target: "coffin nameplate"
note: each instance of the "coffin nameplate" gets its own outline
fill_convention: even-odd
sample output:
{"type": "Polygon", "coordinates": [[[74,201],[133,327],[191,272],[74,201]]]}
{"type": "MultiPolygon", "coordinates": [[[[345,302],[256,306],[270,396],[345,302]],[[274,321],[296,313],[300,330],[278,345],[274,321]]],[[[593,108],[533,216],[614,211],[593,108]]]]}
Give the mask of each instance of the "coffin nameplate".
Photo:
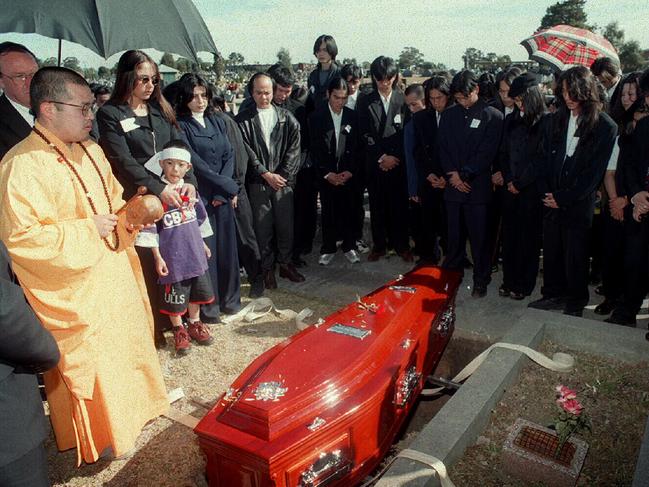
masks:
{"type": "Polygon", "coordinates": [[[366,337],[371,334],[371,330],[367,330],[354,327],[337,323],[336,323],[327,330],[327,331],[356,338],[362,340],[366,337]]]}

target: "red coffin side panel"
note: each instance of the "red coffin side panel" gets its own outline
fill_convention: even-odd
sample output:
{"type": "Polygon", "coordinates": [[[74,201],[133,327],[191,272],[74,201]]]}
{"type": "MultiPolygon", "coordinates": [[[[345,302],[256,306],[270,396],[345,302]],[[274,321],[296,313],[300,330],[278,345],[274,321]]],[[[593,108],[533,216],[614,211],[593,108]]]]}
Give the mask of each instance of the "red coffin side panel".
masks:
{"type": "Polygon", "coordinates": [[[211,486],[226,487],[246,486],[303,487],[319,485],[349,487],[360,481],[378,465],[405,419],[427,376],[438,362],[454,330],[454,300],[460,280],[459,274],[434,267],[423,266],[361,298],[361,304],[353,303],[327,317],[322,325],[309,327],[267,351],[250,364],[195,429],[200,444],[207,457],[207,472],[211,486]]]}

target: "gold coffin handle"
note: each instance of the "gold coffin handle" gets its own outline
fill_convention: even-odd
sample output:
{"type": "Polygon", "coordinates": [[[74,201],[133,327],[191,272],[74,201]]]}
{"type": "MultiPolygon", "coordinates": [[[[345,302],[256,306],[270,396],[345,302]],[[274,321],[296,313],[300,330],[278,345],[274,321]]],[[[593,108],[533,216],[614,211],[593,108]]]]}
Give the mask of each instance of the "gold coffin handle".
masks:
{"type": "Polygon", "coordinates": [[[321,487],[325,486],[351,470],[351,462],[344,456],[342,450],[338,449],[328,453],[322,452],[317,460],[301,474],[298,487],[321,487]]]}

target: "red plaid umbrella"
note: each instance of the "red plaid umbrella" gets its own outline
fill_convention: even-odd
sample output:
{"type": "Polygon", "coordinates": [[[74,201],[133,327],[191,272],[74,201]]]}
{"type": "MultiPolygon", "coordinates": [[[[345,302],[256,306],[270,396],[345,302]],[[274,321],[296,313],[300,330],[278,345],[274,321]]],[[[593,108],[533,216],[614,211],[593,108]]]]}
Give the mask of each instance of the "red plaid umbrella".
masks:
{"type": "Polygon", "coordinates": [[[610,42],[602,36],[587,30],[565,25],[558,25],[550,28],[541,30],[521,42],[528,52],[529,58],[543,64],[547,64],[561,71],[577,65],[590,66],[596,58],[606,56],[619,61],[616,50],[610,42]]]}

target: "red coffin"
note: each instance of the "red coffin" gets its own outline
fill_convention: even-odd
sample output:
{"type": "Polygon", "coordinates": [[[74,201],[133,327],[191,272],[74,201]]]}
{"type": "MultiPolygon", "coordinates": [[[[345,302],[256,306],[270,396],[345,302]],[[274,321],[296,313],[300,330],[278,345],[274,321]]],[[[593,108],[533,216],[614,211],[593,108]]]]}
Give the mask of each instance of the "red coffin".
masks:
{"type": "Polygon", "coordinates": [[[311,326],[272,348],[252,362],[195,428],[201,447],[207,456],[207,475],[211,487],[272,487],[352,486],[358,483],[379,464],[397,434],[424,382],[440,359],[454,329],[454,300],[460,280],[459,274],[434,267],[416,269],[327,317],[322,324],[311,326]]]}

